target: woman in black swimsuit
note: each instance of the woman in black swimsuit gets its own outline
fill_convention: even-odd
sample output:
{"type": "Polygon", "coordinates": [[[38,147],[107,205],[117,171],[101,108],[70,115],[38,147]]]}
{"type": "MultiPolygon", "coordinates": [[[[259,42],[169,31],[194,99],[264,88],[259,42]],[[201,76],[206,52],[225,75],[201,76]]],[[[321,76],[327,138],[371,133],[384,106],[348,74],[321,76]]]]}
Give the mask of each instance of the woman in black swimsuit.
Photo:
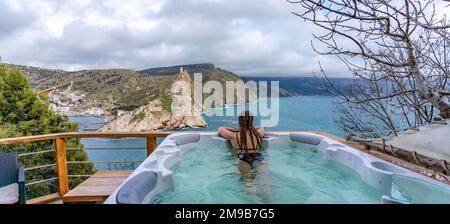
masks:
{"type": "Polygon", "coordinates": [[[239,129],[225,127],[219,128],[219,135],[229,140],[232,146],[237,152],[238,157],[243,161],[247,162],[249,165],[253,165],[253,163],[258,161],[262,161],[262,156],[260,151],[262,146],[263,141],[263,137],[265,134],[264,128],[260,127],[254,127],[253,123],[254,117],[249,111],[245,111],[239,118],[239,129]]]}
{"type": "MultiPolygon", "coordinates": [[[[254,116],[248,111],[246,111],[239,116],[239,128],[235,128],[223,127],[218,130],[219,135],[224,138],[229,140],[237,155],[238,159],[238,166],[242,179],[246,183],[252,183],[258,176],[261,182],[260,185],[264,188],[268,188],[268,179],[266,173],[267,169],[267,165],[261,153],[261,149],[263,142],[263,138],[265,134],[265,131],[263,127],[254,127],[254,116]]],[[[259,197],[257,195],[257,190],[254,184],[248,184],[249,188],[247,188],[252,197],[259,202],[259,197]]],[[[270,202],[271,198],[271,189],[264,189],[265,196],[270,202]]]]}

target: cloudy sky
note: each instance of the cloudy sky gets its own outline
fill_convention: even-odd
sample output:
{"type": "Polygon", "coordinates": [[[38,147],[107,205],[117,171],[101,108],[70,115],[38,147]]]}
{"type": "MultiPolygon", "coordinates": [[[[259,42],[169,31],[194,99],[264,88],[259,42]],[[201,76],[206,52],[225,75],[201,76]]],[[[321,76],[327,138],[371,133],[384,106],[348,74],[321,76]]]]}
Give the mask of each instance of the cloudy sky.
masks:
{"type": "Polygon", "coordinates": [[[335,58],[320,57],[311,49],[310,42],[312,35],[318,29],[289,13],[296,10],[296,6],[288,3],[284,0],[162,0],[136,0],[132,1],[114,0],[79,0],[75,1],[57,0],[52,1],[20,0],[0,0],[0,54],[3,62],[69,70],[101,68],[128,68],[137,69],[184,64],[210,62],[241,75],[294,75],[309,76],[318,69],[319,59],[329,73],[341,76],[346,74],[346,69],[338,63],[335,58]]]}

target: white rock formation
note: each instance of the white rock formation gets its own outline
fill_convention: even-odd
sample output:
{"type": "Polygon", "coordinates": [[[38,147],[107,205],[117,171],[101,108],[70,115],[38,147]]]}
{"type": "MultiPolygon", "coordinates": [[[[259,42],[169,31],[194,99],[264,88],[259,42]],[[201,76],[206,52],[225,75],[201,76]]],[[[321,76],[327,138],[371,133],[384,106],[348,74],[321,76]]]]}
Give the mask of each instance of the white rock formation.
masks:
{"type": "Polygon", "coordinates": [[[181,69],[178,79],[176,91],[171,92],[172,105],[171,112],[164,110],[160,99],[152,101],[146,105],[140,107],[134,111],[125,113],[107,124],[98,131],[102,132],[132,132],[149,131],[161,129],[203,127],[207,126],[206,121],[200,116],[200,112],[196,110],[193,105],[192,90],[192,82],[187,72],[181,69]]]}

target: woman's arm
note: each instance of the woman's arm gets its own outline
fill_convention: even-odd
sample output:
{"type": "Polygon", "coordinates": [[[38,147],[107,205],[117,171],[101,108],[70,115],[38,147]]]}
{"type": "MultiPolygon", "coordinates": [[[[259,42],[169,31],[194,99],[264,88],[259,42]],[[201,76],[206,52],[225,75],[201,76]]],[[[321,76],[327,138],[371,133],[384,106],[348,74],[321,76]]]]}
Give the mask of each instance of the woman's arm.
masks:
{"type": "Polygon", "coordinates": [[[237,128],[225,127],[221,127],[229,131],[234,132],[239,132],[239,129],[237,128]]]}
{"type": "Polygon", "coordinates": [[[229,139],[235,136],[238,131],[237,129],[225,127],[222,127],[218,129],[218,134],[222,137],[226,139],[229,139]]]}

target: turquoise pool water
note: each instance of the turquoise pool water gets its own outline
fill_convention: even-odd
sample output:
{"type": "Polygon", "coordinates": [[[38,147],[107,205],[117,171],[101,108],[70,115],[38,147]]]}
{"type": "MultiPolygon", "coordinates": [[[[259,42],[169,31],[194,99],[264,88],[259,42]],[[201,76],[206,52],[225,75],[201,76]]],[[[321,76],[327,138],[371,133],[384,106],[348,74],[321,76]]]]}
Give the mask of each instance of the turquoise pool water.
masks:
{"type": "Polygon", "coordinates": [[[398,175],[393,175],[393,179],[392,190],[390,195],[391,199],[403,202],[417,204],[450,204],[450,189],[439,186],[425,181],[410,177],[398,175]]]}
{"type": "Polygon", "coordinates": [[[335,162],[324,160],[322,153],[307,145],[296,143],[275,143],[263,150],[264,161],[253,169],[249,169],[246,165],[240,166],[234,154],[226,145],[208,144],[204,143],[200,144],[194,143],[186,146],[182,153],[182,161],[171,168],[174,173],[175,187],[156,196],[151,203],[169,204],[174,203],[219,203],[223,204],[234,203],[337,203],[380,203],[382,193],[363,182],[357,173],[335,162]]]}

